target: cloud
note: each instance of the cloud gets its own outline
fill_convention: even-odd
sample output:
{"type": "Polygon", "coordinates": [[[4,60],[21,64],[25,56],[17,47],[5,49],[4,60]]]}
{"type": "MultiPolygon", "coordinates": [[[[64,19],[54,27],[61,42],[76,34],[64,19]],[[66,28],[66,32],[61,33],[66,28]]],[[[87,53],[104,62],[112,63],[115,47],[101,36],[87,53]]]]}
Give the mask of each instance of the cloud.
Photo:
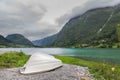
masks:
{"type": "Polygon", "coordinates": [[[62,26],[72,18],[82,14],[86,12],[88,10],[96,8],[109,6],[113,6],[119,3],[120,3],[120,0],[86,0],[86,2],[82,5],[78,6],[74,8],[69,12],[56,19],[56,22],[61,26],[62,26]],[[107,3],[107,4],[106,5],[106,3],[107,3]]]}
{"type": "Polygon", "coordinates": [[[59,25],[51,23],[50,23],[46,21],[42,20],[46,15],[48,8],[41,3],[41,1],[34,0],[36,1],[26,0],[23,1],[19,0],[10,0],[12,1],[7,0],[3,0],[2,2],[1,0],[0,7],[0,34],[5,35],[3,36],[7,36],[9,34],[17,33],[22,34],[26,37],[30,39],[30,40],[34,40],[42,38],[55,33],[58,32],[59,29],[56,27],[59,25]]]}
{"type": "Polygon", "coordinates": [[[41,39],[42,38],[56,33],[60,31],[63,26],[68,20],[76,16],[81,14],[90,9],[98,7],[110,6],[111,5],[117,4],[120,0],[50,0],[52,1],[46,0],[0,0],[0,34],[5,36],[9,34],[18,33],[23,34],[23,35],[31,40],[41,39]]]}
{"type": "Polygon", "coordinates": [[[25,31],[23,32],[24,35],[30,38],[30,39],[32,39],[32,40],[40,39],[50,35],[52,35],[56,33],[60,30],[56,27],[57,25],[50,24],[46,22],[39,22],[39,23],[34,24],[30,26],[33,26],[33,27],[30,27],[28,30],[28,31],[25,31]],[[36,26],[35,28],[34,26],[36,26]],[[34,27],[34,28],[33,28],[34,27]]]}
{"type": "Polygon", "coordinates": [[[24,30],[26,32],[30,28],[34,29],[35,28],[34,24],[35,24],[40,20],[41,20],[45,13],[46,13],[46,9],[45,6],[44,6],[41,4],[33,3],[35,4],[26,4],[22,2],[20,2],[17,0],[15,1],[13,2],[15,3],[7,1],[6,3],[6,1],[2,1],[0,4],[1,8],[0,6],[0,30],[1,34],[7,35],[8,34],[15,33],[19,33],[24,34],[24,30]],[[3,32],[4,31],[6,32],[3,32]]]}

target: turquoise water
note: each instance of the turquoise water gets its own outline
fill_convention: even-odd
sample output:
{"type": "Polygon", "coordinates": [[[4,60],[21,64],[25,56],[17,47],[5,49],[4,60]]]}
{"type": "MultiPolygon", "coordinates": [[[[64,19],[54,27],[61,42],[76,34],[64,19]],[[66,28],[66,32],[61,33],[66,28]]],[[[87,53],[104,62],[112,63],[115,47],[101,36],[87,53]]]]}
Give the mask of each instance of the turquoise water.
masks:
{"type": "Polygon", "coordinates": [[[89,60],[100,61],[104,62],[115,63],[120,64],[120,49],[103,49],[97,48],[99,49],[85,48],[80,49],[82,48],[0,48],[0,51],[22,51],[26,53],[27,54],[31,54],[37,52],[42,52],[48,54],[62,55],[67,56],[71,56],[78,57],[89,60]]]}
{"type": "Polygon", "coordinates": [[[109,63],[116,64],[120,64],[120,49],[94,49],[88,48],[84,49],[67,49],[64,51],[62,51],[66,53],[62,55],[73,56],[78,57],[84,59],[95,61],[97,61],[109,63]]]}

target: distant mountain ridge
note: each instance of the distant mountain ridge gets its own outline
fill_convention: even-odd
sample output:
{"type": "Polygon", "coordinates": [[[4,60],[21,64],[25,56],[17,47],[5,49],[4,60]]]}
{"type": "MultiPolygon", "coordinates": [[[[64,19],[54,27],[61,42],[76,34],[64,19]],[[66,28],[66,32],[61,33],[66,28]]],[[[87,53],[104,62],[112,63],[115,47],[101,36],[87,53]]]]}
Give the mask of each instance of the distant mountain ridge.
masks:
{"type": "Polygon", "coordinates": [[[30,41],[22,35],[20,34],[11,34],[6,37],[6,38],[1,35],[0,36],[0,47],[34,47],[34,46],[31,41],[30,41]]]}
{"type": "Polygon", "coordinates": [[[57,35],[56,33],[55,35],[49,36],[45,38],[38,40],[32,41],[33,44],[37,46],[43,46],[41,47],[52,45],[56,39],[57,35]]]}
{"type": "Polygon", "coordinates": [[[0,46],[4,46],[2,45],[7,46],[14,45],[14,43],[13,43],[9,40],[8,40],[1,35],[0,36],[0,46]]]}
{"type": "Polygon", "coordinates": [[[29,46],[33,46],[32,42],[23,36],[24,35],[18,34],[11,34],[9,35],[5,38],[17,44],[29,46]]]}

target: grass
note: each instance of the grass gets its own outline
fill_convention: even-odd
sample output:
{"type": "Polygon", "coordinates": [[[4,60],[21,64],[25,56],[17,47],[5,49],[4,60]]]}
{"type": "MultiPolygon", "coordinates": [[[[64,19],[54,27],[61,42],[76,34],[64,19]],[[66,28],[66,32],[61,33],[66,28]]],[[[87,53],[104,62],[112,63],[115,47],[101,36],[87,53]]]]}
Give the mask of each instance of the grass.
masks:
{"type": "Polygon", "coordinates": [[[29,57],[29,55],[27,55],[22,52],[8,52],[4,54],[0,54],[0,68],[7,68],[20,67],[24,65],[28,59],[29,57]]]}
{"type": "MultiPolygon", "coordinates": [[[[90,61],[77,58],[70,57],[66,56],[55,56],[56,58],[62,60],[63,63],[68,64],[72,64],[80,66],[88,67],[91,74],[92,72],[93,76],[97,79],[95,80],[120,80],[120,66],[118,65],[104,64],[106,63],[96,62],[90,61]]],[[[8,52],[4,54],[0,54],[0,68],[7,68],[20,67],[24,65],[28,59],[29,59],[30,55],[27,55],[22,52],[8,52]]]]}
{"type": "Polygon", "coordinates": [[[89,61],[81,59],[71,57],[65,56],[54,56],[57,58],[61,60],[63,61],[61,62],[68,64],[72,64],[81,66],[88,67],[91,74],[92,72],[93,76],[97,79],[95,80],[120,80],[120,66],[108,64],[97,62],[89,61]]]}

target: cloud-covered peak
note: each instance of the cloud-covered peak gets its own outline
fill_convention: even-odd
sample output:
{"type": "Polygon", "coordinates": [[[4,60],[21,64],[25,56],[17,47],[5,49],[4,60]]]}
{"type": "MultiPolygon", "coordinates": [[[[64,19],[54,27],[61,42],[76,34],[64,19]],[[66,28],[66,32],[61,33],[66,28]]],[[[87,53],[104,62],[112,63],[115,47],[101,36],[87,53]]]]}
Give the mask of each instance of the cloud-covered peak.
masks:
{"type": "Polygon", "coordinates": [[[86,0],[86,2],[82,5],[77,6],[72,9],[72,10],[67,13],[56,19],[56,22],[61,25],[62,24],[63,25],[72,18],[80,15],[91,9],[97,8],[104,7],[114,6],[120,3],[120,0],[86,0]]]}

